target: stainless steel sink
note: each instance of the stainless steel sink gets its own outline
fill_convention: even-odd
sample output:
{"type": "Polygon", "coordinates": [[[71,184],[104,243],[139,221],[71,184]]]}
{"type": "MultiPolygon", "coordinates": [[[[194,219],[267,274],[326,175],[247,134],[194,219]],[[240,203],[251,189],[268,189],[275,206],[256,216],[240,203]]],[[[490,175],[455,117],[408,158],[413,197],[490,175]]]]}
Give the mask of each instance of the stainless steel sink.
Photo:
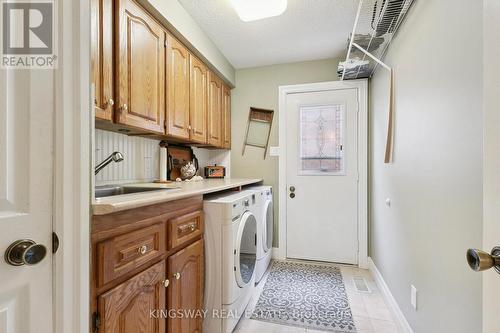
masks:
{"type": "Polygon", "coordinates": [[[111,185],[106,185],[102,186],[95,186],[95,198],[101,198],[105,197],[121,195],[130,194],[134,194],[147,192],[160,191],[176,190],[178,188],[169,188],[161,187],[163,188],[153,187],[143,187],[133,186],[111,185]]]}

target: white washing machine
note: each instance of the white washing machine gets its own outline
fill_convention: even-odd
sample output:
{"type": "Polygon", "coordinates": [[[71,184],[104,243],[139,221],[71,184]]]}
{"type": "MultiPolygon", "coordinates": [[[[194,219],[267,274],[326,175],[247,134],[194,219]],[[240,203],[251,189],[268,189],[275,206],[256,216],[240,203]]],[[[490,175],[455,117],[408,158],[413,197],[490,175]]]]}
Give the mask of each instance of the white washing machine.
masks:
{"type": "Polygon", "coordinates": [[[257,221],[257,252],[256,275],[256,283],[258,283],[262,278],[270,263],[272,255],[273,232],[274,226],[274,212],[273,207],[272,186],[254,186],[247,189],[255,191],[257,197],[258,211],[256,215],[257,221]]]}
{"type": "Polygon", "coordinates": [[[255,269],[257,248],[256,244],[257,238],[256,200],[257,196],[254,191],[243,191],[220,196],[208,197],[204,201],[205,223],[205,308],[207,312],[203,326],[203,333],[228,333],[232,332],[245,310],[250,300],[255,287],[255,269]]]}

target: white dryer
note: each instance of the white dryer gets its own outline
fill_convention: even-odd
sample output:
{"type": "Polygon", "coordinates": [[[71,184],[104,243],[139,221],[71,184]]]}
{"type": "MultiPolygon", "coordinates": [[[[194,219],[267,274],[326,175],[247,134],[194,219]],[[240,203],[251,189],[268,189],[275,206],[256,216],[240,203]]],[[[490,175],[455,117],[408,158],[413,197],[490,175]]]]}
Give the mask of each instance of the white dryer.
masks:
{"type": "Polygon", "coordinates": [[[257,219],[257,252],[256,275],[256,283],[258,283],[262,278],[270,263],[272,255],[273,232],[274,226],[274,212],[273,205],[272,186],[254,186],[247,189],[255,191],[257,197],[258,211],[256,215],[257,219]]]}
{"type": "Polygon", "coordinates": [[[257,226],[256,211],[256,196],[254,191],[243,191],[241,192],[206,198],[204,202],[205,224],[205,305],[207,312],[203,326],[203,333],[231,333],[245,311],[254,290],[255,278],[257,226]]]}

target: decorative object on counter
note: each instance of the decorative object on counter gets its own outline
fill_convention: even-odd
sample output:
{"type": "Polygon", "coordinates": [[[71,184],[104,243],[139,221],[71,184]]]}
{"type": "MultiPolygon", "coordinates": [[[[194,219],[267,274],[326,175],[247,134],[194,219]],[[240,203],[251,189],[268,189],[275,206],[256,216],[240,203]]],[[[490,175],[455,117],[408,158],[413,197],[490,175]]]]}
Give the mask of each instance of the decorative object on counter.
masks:
{"type": "Polygon", "coordinates": [[[202,181],[203,179],[203,177],[197,175],[195,176],[190,179],[187,179],[184,181],[189,182],[195,182],[202,181]]]}
{"type": "Polygon", "coordinates": [[[181,175],[184,180],[188,180],[192,178],[192,177],[196,175],[197,169],[193,163],[192,162],[188,162],[188,163],[181,167],[180,172],[181,170],[181,175]]]}
{"type": "Polygon", "coordinates": [[[216,166],[206,166],[205,169],[205,178],[224,178],[226,174],[226,172],[225,168],[226,167],[214,165],[216,166]]]}
{"type": "Polygon", "coordinates": [[[182,173],[181,169],[191,163],[194,168],[194,173],[190,177],[195,175],[199,168],[198,160],[193,152],[192,148],[190,147],[174,145],[168,145],[167,150],[167,180],[173,180],[179,178],[186,179],[187,173],[185,177],[182,173]]]}
{"type": "Polygon", "coordinates": [[[242,155],[244,155],[246,148],[246,146],[250,146],[264,149],[264,159],[266,158],[269,142],[270,135],[273,119],[274,111],[270,110],[262,109],[251,107],[250,109],[247,127],[243,146],[242,155]]]}

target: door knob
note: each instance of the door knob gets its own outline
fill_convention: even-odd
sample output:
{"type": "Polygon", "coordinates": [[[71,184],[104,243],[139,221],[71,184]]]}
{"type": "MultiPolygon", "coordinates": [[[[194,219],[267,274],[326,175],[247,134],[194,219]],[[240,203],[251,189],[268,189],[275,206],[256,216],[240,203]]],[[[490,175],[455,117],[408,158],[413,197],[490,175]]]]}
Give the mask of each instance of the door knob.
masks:
{"type": "Polygon", "coordinates": [[[290,190],[289,188],[290,192],[295,192],[295,187],[294,186],[290,186],[290,190]]]}
{"type": "Polygon", "coordinates": [[[290,198],[294,199],[292,198],[295,198],[295,193],[291,192],[293,193],[290,193],[289,197],[290,195],[290,198]]]}
{"type": "Polygon", "coordinates": [[[472,270],[477,272],[487,270],[493,267],[500,275],[500,247],[494,247],[491,252],[491,254],[480,250],[474,249],[469,249],[466,255],[468,263],[472,270]]]}
{"type": "Polygon", "coordinates": [[[178,272],[176,273],[174,273],[173,276],[176,280],[179,280],[181,278],[181,274],[178,272]]]}
{"type": "Polygon", "coordinates": [[[47,252],[47,248],[43,245],[37,244],[32,240],[26,239],[22,239],[24,240],[19,240],[11,244],[7,249],[5,253],[5,261],[11,265],[16,266],[29,265],[29,266],[37,264],[42,261],[45,257],[47,252]]]}

